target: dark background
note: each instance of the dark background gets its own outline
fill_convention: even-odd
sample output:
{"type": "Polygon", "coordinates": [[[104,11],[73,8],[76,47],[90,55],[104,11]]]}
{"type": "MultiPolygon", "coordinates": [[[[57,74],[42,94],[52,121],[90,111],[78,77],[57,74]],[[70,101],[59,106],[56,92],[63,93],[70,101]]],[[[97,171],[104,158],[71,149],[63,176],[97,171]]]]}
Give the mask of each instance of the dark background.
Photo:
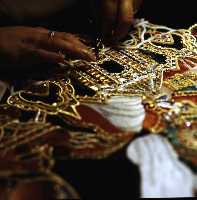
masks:
{"type": "Polygon", "coordinates": [[[140,197],[140,175],[137,167],[128,160],[125,155],[126,155],[125,149],[122,150],[110,157],[105,159],[99,160],[84,160],[62,161],[57,161],[56,166],[56,172],[61,175],[78,191],[81,198],[84,199],[91,199],[89,200],[98,199],[100,200],[105,199],[118,199],[123,200],[130,199],[133,197],[140,197]]]}
{"type": "Polygon", "coordinates": [[[152,23],[159,23],[159,24],[171,26],[173,28],[187,28],[191,25],[195,23],[197,23],[197,1],[195,0],[144,0],[144,3],[138,15],[140,17],[142,17],[148,20],[152,23]]]}
{"type": "MultiPolygon", "coordinates": [[[[154,23],[171,26],[173,28],[187,28],[191,25],[197,22],[197,17],[196,13],[197,5],[196,7],[197,1],[195,0],[143,0],[143,4],[141,8],[136,17],[144,18],[152,23],[154,23]]],[[[0,26],[7,25],[17,25],[15,24],[23,25],[40,26],[44,26],[49,28],[54,29],[65,31],[77,31],[87,32],[92,31],[92,27],[87,22],[87,17],[91,17],[95,12],[88,5],[90,4],[87,2],[92,2],[92,0],[87,0],[83,1],[79,1],[78,5],[74,6],[73,7],[55,14],[50,17],[46,19],[31,20],[24,22],[17,22],[7,16],[1,16],[0,21],[0,26]]],[[[98,27],[95,28],[98,29],[98,27]]]]}

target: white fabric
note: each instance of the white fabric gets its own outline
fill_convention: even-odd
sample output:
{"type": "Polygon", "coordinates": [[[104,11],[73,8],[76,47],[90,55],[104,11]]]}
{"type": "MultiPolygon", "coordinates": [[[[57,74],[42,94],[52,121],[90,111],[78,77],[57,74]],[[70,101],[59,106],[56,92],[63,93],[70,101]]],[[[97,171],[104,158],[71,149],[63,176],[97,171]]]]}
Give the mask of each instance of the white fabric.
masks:
{"type": "Polygon", "coordinates": [[[145,198],[158,198],[162,197],[164,198],[169,197],[193,197],[193,190],[195,186],[194,177],[195,177],[189,168],[180,161],[176,153],[169,142],[164,138],[158,135],[151,135],[141,138],[140,138],[131,143],[127,150],[127,156],[131,161],[139,166],[141,177],[141,196],[145,198]]]}
{"type": "Polygon", "coordinates": [[[110,121],[113,124],[121,129],[125,131],[129,131],[137,133],[140,132],[143,127],[143,123],[145,116],[145,111],[143,106],[141,97],[137,96],[129,96],[131,97],[125,96],[114,96],[110,98],[106,104],[88,104],[88,105],[97,111],[110,121]]]}

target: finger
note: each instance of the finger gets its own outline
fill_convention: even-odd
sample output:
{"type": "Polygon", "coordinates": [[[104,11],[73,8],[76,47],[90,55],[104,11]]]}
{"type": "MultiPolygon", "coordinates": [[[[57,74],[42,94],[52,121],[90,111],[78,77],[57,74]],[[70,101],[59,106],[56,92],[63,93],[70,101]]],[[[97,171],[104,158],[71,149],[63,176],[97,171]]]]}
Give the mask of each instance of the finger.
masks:
{"type": "Polygon", "coordinates": [[[41,26],[35,28],[35,29],[43,33],[46,33],[50,31],[44,27],[39,27],[41,26]]]}
{"type": "Polygon", "coordinates": [[[39,48],[42,48],[46,50],[55,52],[59,52],[59,51],[67,55],[68,57],[80,59],[84,59],[90,61],[95,61],[95,56],[90,52],[88,48],[80,42],[76,42],[76,41],[77,40],[72,37],[65,37],[65,39],[60,38],[60,33],[56,31],[54,37],[50,38],[49,35],[50,34],[43,33],[38,36],[40,37],[37,37],[37,42],[36,40],[37,45],[35,45],[39,48]]]}
{"type": "Polygon", "coordinates": [[[72,41],[73,44],[78,45],[76,46],[83,48],[81,49],[86,49],[88,51],[89,49],[90,53],[93,53],[83,41],[84,40],[80,39],[80,37],[70,33],[59,32],[55,32],[57,33],[57,37],[58,37],[66,41],[72,41]]]}
{"type": "Polygon", "coordinates": [[[42,49],[37,49],[33,51],[35,52],[34,53],[44,61],[53,63],[63,63],[64,61],[64,56],[58,53],[52,52],[42,49]]]}
{"type": "Polygon", "coordinates": [[[142,6],[143,0],[133,0],[133,10],[134,14],[136,14],[140,8],[141,4],[142,6]]]}
{"type": "Polygon", "coordinates": [[[93,53],[93,51],[90,46],[91,46],[90,41],[87,40],[82,38],[81,37],[76,35],[70,34],[68,34],[67,32],[66,37],[62,38],[67,41],[72,41],[72,44],[76,45],[79,48],[84,50],[84,52],[87,52],[93,61],[96,61],[96,56],[94,51],[93,53]]]}
{"type": "Polygon", "coordinates": [[[86,48],[81,47],[81,45],[78,45],[70,41],[64,41],[64,44],[63,53],[67,56],[71,58],[78,59],[83,59],[89,61],[94,61],[96,60],[95,55],[94,55],[86,48]]]}
{"type": "Polygon", "coordinates": [[[114,33],[114,38],[117,40],[119,40],[125,37],[130,29],[133,18],[134,13],[133,10],[133,0],[119,0],[119,7],[118,11],[117,24],[114,33]]]}
{"type": "Polygon", "coordinates": [[[64,56],[58,53],[53,52],[45,50],[46,49],[37,49],[30,45],[26,45],[24,46],[23,47],[23,55],[21,55],[25,58],[24,62],[26,63],[29,62],[33,64],[44,63],[63,63],[64,61],[64,56]]]}
{"type": "Polygon", "coordinates": [[[103,11],[102,16],[101,14],[102,20],[101,25],[103,36],[103,37],[108,39],[109,38],[112,36],[112,33],[116,23],[117,14],[118,6],[118,0],[104,0],[102,6],[101,10],[103,11]]]}

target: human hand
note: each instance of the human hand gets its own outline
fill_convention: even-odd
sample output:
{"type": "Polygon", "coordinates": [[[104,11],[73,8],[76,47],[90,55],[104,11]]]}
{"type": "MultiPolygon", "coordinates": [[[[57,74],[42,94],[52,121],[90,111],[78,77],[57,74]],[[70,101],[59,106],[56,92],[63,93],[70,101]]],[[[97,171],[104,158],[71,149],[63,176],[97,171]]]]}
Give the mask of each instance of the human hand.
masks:
{"type": "Polygon", "coordinates": [[[94,55],[90,51],[79,39],[79,38],[69,33],[57,32],[56,31],[52,38],[52,35],[50,35],[50,31],[44,28],[39,27],[35,28],[18,26],[14,27],[4,27],[0,28],[0,65],[3,66],[10,65],[14,65],[27,66],[45,62],[48,63],[63,63],[65,62],[64,58],[64,54],[69,57],[78,59],[93,60],[95,59],[94,55]]]}
{"type": "Polygon", "coordinates": [[[98,14],[100,16],[101,24],[101,29],[103,37],[108,40],[119,40],[126,36],[132,23],[134,15],[136,11],[141,3],[142,0],[99,0],[99,6],[98,4],[98,0],[95,0],[99,9],[98,14]]]}

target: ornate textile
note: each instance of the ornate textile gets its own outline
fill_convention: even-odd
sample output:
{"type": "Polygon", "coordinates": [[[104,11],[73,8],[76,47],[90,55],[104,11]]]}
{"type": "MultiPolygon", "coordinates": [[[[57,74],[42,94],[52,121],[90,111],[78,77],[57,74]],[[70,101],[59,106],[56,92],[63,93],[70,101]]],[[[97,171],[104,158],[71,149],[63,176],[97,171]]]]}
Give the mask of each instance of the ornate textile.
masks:
{"type": "Polygon", "coordinates": [[[128,37],[120,45],[113,47],[107,47],[99,40],[90,42],[90,46],[97,54],[97,62],[88,62],[80,60],[68,60],[68,65],[61,65],[52,75],[42,80],[29,80],[19,86],[15,85],[14,90],[6,99],[6,103],[0,106],[0,153],[1,161],[0,178],[6,191],[7,198],[18,190],[22,196],[24,190],[19,186],[31,182],[29,187],[33,188],[34,183],[39,180],[42,187],[51,187],[51,193],[57,196],[77,198],[78,195],[73,188],[53,172],[54,166],[57,160],[96,159],[100,159],[108,157],[124,147],[135,137],[140,137],[140,133],[151,134],[161,134],[168,138],[182,159],[195,171],[197,166],[196,154],[197,150],[196,136],[197,130],[197,76],[196,72],[197,66],[197,25],[193,25],[188,29],[175,30],[167,27],[152,24],[143,20],[137,20],[128,37]],[[133,124],[143,127],[143,130],[137,128],[133,124]],[[130,119],[132,126],[128,125],[130,119]],[[139,133],[134,135],[134,130],[139,133]],[[53,192],[55,187],[57,192],[53,192]],[[118,118],[114,119],[117,114],[118,118]]]}
{"type": "Polygon", "coordinates": [[[182,158],[193,164],[196,171],[196,141],[195,137],[196,133],[196,117],[197,111],[196,107],[197,95],[196,91],[197,81],[197,76],[196,72],[197,66],[197,44],[196,39],[197,25],[193,25],[188,29],[175,30],[164,26],[155,25],[143,20],[136,21],[134,30],[129,34],[127,39],[118,46],[111,48],[105,47],[100,40],[96,48],[101,48],[98,50],[98,61],[95,63],[89,63],[79,60],[70,62],[73,69],[78,68],[73,71],[71,79],[75,85],[78,80],[76,88],[83,87],[83,94],[78,93],[77,98],[82,102],[97,103],[108,102],[108,99],[113,96],[142,96],[146,112],[146,117],[144,121],[144,129],[150,130],[150,133],[158,133],[165,134],[170,140],[175,147],[182,158]]]}

